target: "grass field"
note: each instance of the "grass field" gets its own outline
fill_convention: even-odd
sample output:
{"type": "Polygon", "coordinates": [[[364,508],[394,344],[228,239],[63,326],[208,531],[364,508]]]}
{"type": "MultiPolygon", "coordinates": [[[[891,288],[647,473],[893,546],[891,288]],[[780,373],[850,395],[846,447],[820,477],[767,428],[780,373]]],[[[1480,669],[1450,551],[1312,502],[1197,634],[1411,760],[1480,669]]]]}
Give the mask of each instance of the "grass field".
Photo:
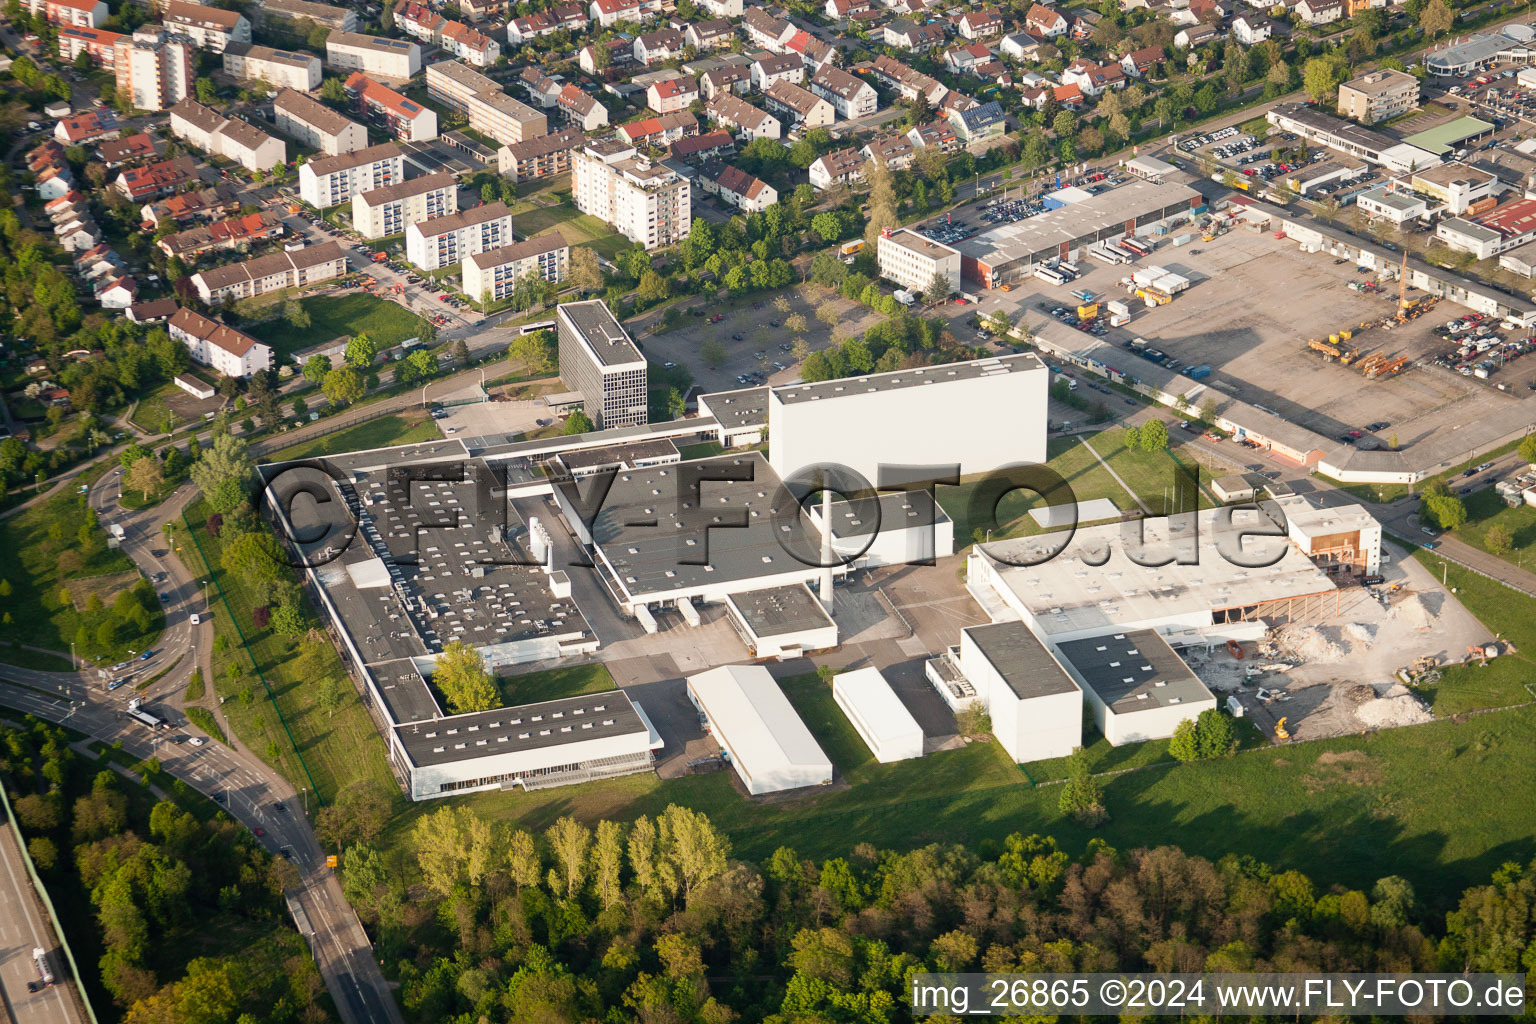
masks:
{"type": "Polygon", "coordinates": [[[391,347],[418,335],[418,316],[396,303],[358,292],[349,294],[310,296],[299,301],[312,320],[308,328],[296,329],[280,317],[252,326],[247,333],[272,346],[278,354],[289,355],[340,337],[366,333],[382,348],[391,347]]]}
{"type": "Polygon", "coordinates": [[[608,669],[600,663],[562,667],[527,674],[497,677],[496,681],[500,689],[503,705],[510,706],[560,699],[613,690],[616,685],[608,669]]]}
{"type": "Polygon", "coordinates": [[[1536,679],[1536,666],[1531,659],[1536,652],[1536,601],[1495,581],[1437,557],[1430,551],[1418,549],[1413,556],[1438,577],[1443,571],[1446,582],[1457,591],[1456,597],[1495,635],[1513,642],[1520,653],[1492,660],[1485,667],[1458,664],[1443,670],[1442,681],[1429,692],[1436,716],[1450,716],[1481,709],[1503,707],[1536,699],[1532,681],[1536,679]]]}
{"type": "Polygon", "coordinates": [[[210,710],[200,707],[188,707],[184,709],[188,719],[206,734],[222,743],[228,744],[228,740],[214,715],[210,710]]]}
{"type": "Polygon", "coordinates": [[[315,644],[311,653],[305,653],[298,642],[268,629],[255,630],[252,618],[254,604],[246,583],[221,568],[221,541],[206,531],[207,507],[200,501],[188,507],[186,519],[198,543],[179,530],[177,541],[192,571],[204,573],[221,587],[228,604],[217,601],[218,588],[210,589],[211,617],[216,634],[211,683],[216,694],[226,699],[224,713],[241,743],[283,772],[295,786],[308,788],[328,803],[344,785],[358,778],[374,778],[392,792],[397,792],[385,760],[384,747],[345,674],[335,650],[327,641],[315,644]],[[328,717],[315,697],[323,678],[338,679],[344,696],[340,708],[328,717]],[[312,787],[293,749],[295,743],[315,782],[312,787]],[[276,701],[269,700],[253,668],[264,676],[276,701]],[[276,708],[292,732],[294,744],[290,744],[276,708]]]}
{"type": "Polygon", "coordinates": [[[13,642],[49,649],[66,658],[74,641],[80,658],[109,663],[127,658],[130,649],[141,651],[157,642],[165,618],[157,603],[149,612],[144,630],[111,611],[111,604],[99,611],[77,608],[67,583],[92,588],[85,581],[136,571],[126,555],[107,546],[106,536],[84,504],[85,496],[67,491],[0,522],[0,591],[8,591],[0,600],[0,661],[36,662],[38,655],[12,646],[13,642]],[[118,623],[114,632],[103,628],[109,621],[118,623]]]}
{"type": "Polygon", "coordinates": [[[688,445],[679,446],[679,452],[683,460],[689,460],[710,458],[724,453],[726,449],[717,442],[711,441],[688,445]]]}
{"type": "MultiPolygon", "coordinates": [[[[1093,453],[1075,438],[1054,438],[1047,441],[1048,467],[1056,472],[1072,488],[1072,496],[1054,497],[1049,501],[1030,491],[1013,491],[999,502],[996,514],[997,527],[992,532],[993,540],[1039,533],[1043,530],[1027,514],[1030,509],[1047,504],[1063,504],[1070,500],[1081,502],[1102,498],[1111,499],[1120,510],[1135,509],[1135,502],[1094,457],[1093,453]]],[[[985,510],[971,508],[981,476],[963,480],[959,486],[939,487],[937,493],[940,505],[953,522],[956,543],[962,550],[970,544],[978,527],[985,528],[986,519],[985,510]]]]}
{"type": "Polygon", "coordinates": [[[1199,496],[1199,508],[1209,508],[1215,504],[1205,487],[1213,477],[1209,470],[1190,459],[1182,458],[1167,450],[1148,452],[1128,449],[1125,445],[1125,429],[1110,428],[1088,439],[1092,446],[1127,487],[1142,499],[1154,515],[1166,514],[1171,510],[1165,506],[1177,485],[1175,474],[1179,465],[1188,469],[1203,484],[1199,496]]]}
{"type": "Polygon", "coordinates": [[[282,449],[263,457],[260,461],[277,462],[440,439],[442,435],[435,422],[426,413],[419,410],[411,410],[384,416],[329,434],[282,449]]]}
{"type": "Polygon", "coordinates": [[[175,384],[166,384],[138,402],[130,421],[141,429],[152,434],[173,432],[183,421],[173,413],[162,397],[167,389],[176,390],[175,384]],[[167,423],[171,424],[171,431],[166,430],[167,423]]]}
{"type": "Polygon", "coordinates": [[[1474,492],[1465,499],[1469,520],[1455,530],[1455,535],[1462,540],[1490,553],[1494,553],[1519,566],[1536,568],[1536,512],[1536,508],[1525,504],[1514,508],[1507,507],[1492,489],[1486,488],[1474,492]],[[1513,544],[1509,551],[1496,553],[1490,550],[1487,539],[1488,532],[1497,525],[1508,531],[1513,544]]]}
{"type": "MultiPolygon", "coordinates": [[[[844,855],[855,842],[906,850],[933,842],[975,844],[1014,833],[1047,832],[1079,854],[1095,836],[1122,850],[1172,843],[1213,860],[1237,849],[1282,869],[1301,869],[1320,883],[1367,888],[1383,874],[1402,873],[1436,909],[1507,860],[1528,861],[1536,850],[1527,815],[1507,813],[1536,799],[1536,708],[1278,748],[1266,747],[1220,760],[1183,765],[1162,763],[1157,752],[1135,751],[1103,768],[1147,767],[1105,780],[1105,802],[1112,818],[1095,832],[1082,829],[1059,812],[1057,786],[1034,787],[994,742],[889,765],[876,764],[814,676],[786,681],[785,690],[836,767],[841,785],[784,802],[766,803],[743,798],[728,771],[667,781],[644,775],[527,794],[483,794],[463,798],[481,814],[541,830],[566,813],[590,822],[603,817],[628,820],[678,803],[703,811],[731,837],[736,857],[764,858],[784,844],[813,859],[844,855]]],[[[386,842],[401,845],[418,815],[432,808],[413,805],[392,824],[386,842]]],[[[1049,764],[1032,766],[1031,773],[1052,774],[1049,764]]]]}
{"type": "Polygon", "coordinates": [[[532,202],[520,202],[512,208],[517,234],[524,239],[557,229],[569,245],[583,245],[593,249],[606,259],[613,259],[618,252],[634,247],[628,240],[614,232],[599,219],[582,213],[574,207],[562,204],[547,206],[532,202]]]}

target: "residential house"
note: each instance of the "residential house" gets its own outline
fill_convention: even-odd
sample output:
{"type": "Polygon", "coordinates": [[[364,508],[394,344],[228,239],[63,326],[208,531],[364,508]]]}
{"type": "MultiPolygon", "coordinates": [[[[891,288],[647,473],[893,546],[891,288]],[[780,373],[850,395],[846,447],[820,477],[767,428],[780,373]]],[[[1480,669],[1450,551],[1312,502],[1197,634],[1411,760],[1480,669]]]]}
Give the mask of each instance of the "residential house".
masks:
{"type": "Polygon", "coordinates": [[[1085,103],[1085,98],[1080,88],[1074,84],[1064,84],[1052,88],[1052,100],[1060,106],[1070,110],[1081,109],[1085,103]]]}
{"type": "Polygon", "coordinates": [[[764,92],[775,83],[783,81],[798,85],[805,81],[805,66],[798,54],[764,54],[750,65],[751,86],[759,92],[764,92]]]}
{"type": "Polygon", "coordinates": [[[573,84],[568,83],[563,86],[556,99],[557,106],[565,115],[569,123],[579,125],[583,131],[590,132],[605,126],[610,122],[607,108],[594,97],[586,93],[573,84]]]}
{"type": "Polygon", "coordinates": [[[136,161],[151,159],[158,155],[153,141],[149,135],[141,132],[121,139],[103,141],[97,148],[98,156],[108,169],[114,169],[136,161]]]}
{"type": "Polygon", "coordinates": [[[1111,62],[1101,65],[1085,60],[1077,60],[1065,70],[1060,77],[1063,84],[1076,84],[1085,96],[1096,97],[1102,94],[1106,89],[1123,88],[1127,84],[1124,70],[1120,64],[1111,62]]]}
{"type": "Polygon", "coordinates": [[[751,76],[750,65],[731,64],[721,67],[712,69],[704,73],[699,80],[701,96],[706,100],[712,100],[727,92],[741,95],[749,91],[751,86],[751,76]]]}
{"type": "Polygon", "coordinates": [[[908,136],[899,134],[877,136],[862,148],[861,155],[865,160],[873,160],[883,164],[892,170],[901,170],[911,165],[916,151],[916,146],[908,136]]]}
{"type": "Polygon", "coordinates": [[[547,75],[537,67],[530,66],[522,69],[517,76],[517,84],[521,85],[527,94],[531,104],[541,109],[553,108],[557,103],[563,84],[547,75]]]}
{"type": "Polygon", "coordinates": [[[706,11],[717,18],[739,18],[743,16],[744,10],[743,0],[698,0],[697,6],[706,11]]]}
{"type": "Polygon", "coordinates": [[[538,11],[525,16],[516,17],[509,20],[506,26],[506,39],[511,46],[518,46],[560,30],[560,26],[551,11],[538,11]]]}
{"type": "Polygon", "coordinates": [[[681,77],[654,83],[646,90],[647,107],[659,114],[686,110],[699,96],[698,85],[692,78],[681,77]]]}
{"type": "Polygon", "coordinates": [[[856,15],[870,11],[874,8],[873,0],[826,0],[823,10],[826,17],[834,22],[845,21],[856,15]]]}
{"type": "Polygon", "coordinates": [[[728,131],[716,130],[693,137],[684,138],[672,144],[670,151],[670,157],[686,161],[728,158],[735,152],[735,140],[728,131]]]}
{"type": "Polygon", "coordinates": [[[932,23],[918,24],[906,19],[901,19],[888,23],[883,30],[883,40],[886,45],[919,53],[926,52],[943,43],[945,36],[944,30],[940,25],[932,23]]]}
{"type": "Polygon", "coordinates": [[[1272,33],[1272,22],[1266,15],[1245,13],[1234,19],[1231,24],[1232,34],[1236,41],[1245,46],[1254,46],[1270,38],[1272,33]]]}
{"type": "Polygon", "coordinates": [[[55,126],[53,136],[59,142],[65,145],[84,145],[98,140],[119,138],[121,129],[111,111],[102,108],[94,111],[89,111],[61,119],[55,126]]]}
{"type": "Polygon", "coordinates": [[[1224,32],[1217,27],[1207,24],[1198,24],[1184,28],[1174,35],[1174,46],[1184,50],[1192,50],[1205,44],[1214,42],[1224,37],[1224,32]]]}
{"type": "Polygon", "coordinates": [[[620,126],[618,133],[621,141],[628,146],[636,148],[651,146],[664,149],[680,139],[699,134],[699,126],[693,114],[686,110],[666,113],[620,126]]]}
{"type": "Polygon", "coordinates": [[[300,198],[315,209],[324,209],[346,202],[355,194],[383,187],[403,178],[403,151],[396,143],[391,142],[337,156],[313,159],[301,165],[299,171],[300,198]]]}
{"type": "Polygon", "coordinates": [[[985,8],[965,12],[956,22],[957,30],[960,37],[971,41],[984,40],[1002,35],[1005,23],[1000,11],[985,8]]]}
{"type": "Polygon", "coordinates": [[[1021,63],[1037,63],[1051,59],[1060,52],[1057,48],[1040,37],[1021,31],[1004,36],[999,45],[1000,52],[1010,58],[1021,63]]]}
{"type": "Polygon", "coordinates": [[[1343,0],[1299,0],[1292,9],[1300,20],[1309,25],[1330,24],[1343,18],[1345,9],[1343,0]]]}
{"type": "Polygon", "coordinates": [[[908,139],[916,149],[936,147],[943,152],[953,152],[963,148],[963,144],[956,134],[952,126],[945,120],[938,120],[914,127],[906,133],[908,139]]]}
{"type": "Polygon", "coordinates": [[[196,226],[164,236],[155,244],[168,256],[190,262],[207,253],[227,249],[237,248],[259,242],[282,237],[286,230],[280,211],[269,209],[196,226]]]}
{"type": "Polygon", "coordinates": [[[878,107],[878,94],[870,84],[829,64],[817,70],[810,83],[810,91],[831,103],[837,115],[845,119],[854,119],[874,114],[878,107]]]}
{"type": "Polygon", "coordinates": [[[238,196],[230,185],[220,185],[194,192],[187,192],[144,205],[140,212],[141,220],[152,231],[165,223],[183,224],[192,221],[209,221],[227,217],[237,212],[240,207],[238,196]]]}
{"type": "Polygon", "coordinates": [[[726,166],[714,172],[706,172],[701,175],[701,186],[706,193],[718,195],[723,201],[746,213],[761,212],[778,200],[777,191],[763,181],[733,166],[726,166]]]}
{"type": "Polygon", "coordinates": [[[985,43],[973,42],[945,53],[945,65],[952,72],[958,74],[969,74],[978,66],[992,62],[994,58],[992,53],[985,43]]]}
{"type": "Polygon", "coordinates": [[[804,129],[831,126],[835,119],[835,110],[831,103],[799,86],[783,81],[771,85],[762,98],[768,110],[804,129]]]}
{"type": "Polygon", "coordinates": [[[1163,48],[1159,46],[1152,46],[1129,51],[1120,60],[1121,67],[1128,76],[1144,77],[1154,72],[1165,62],[1166,58],[1163,48]]]}
{"type": "Polygon", "coordinates": [[[728,48],[735,37],[734,26],[728,19],[718,18],[689,24],[684,32],[686,43],[701,53],[716,49],[728,48]]]}
{"type": "Polygon", "coordinates": [[[299,288],[336,278],[347,272],[347,257],[337,242],[328,241],[257,257],[243,262],[216,268],[193,275],[190,281],[203,302],[210,305],[220,303],[227,297],[233,300],[252,298],[291,288],[299,288]]]}
{"type": "Polygon", "coordinates": [[[611,28],[622,23],[639,24],[644,18],[641,7],[641,0],[593,0],[590,9],[591,19],[605,28],[611,28]]]}
{"type": "Polygon", "coordinates": [[[72,64],[76,61],[81,52],[88,53],[93,64],[97,67],[110,71],[115,69],[119,44],[125,44],[128,37],[116,32],[84,26],[66,25],[58,30],[57,42],[61,59],[72,64]]]}
{"type": "Polygon", "coordinates": [[[1059,12],[1041,3],[1035,3],[1025,15],[1024,29],[1034,36],[1046,39],[1052,39],[1067,35],[1069,30],[1069,25],[1065,17],[1059,12]]]}
{"type": "Polygon", "coordinates": [[[272,368],[272,349],[235,329],[182,307],[168,321],[169,332],[172,338],[185,344],[193,361],[211,367],[226,376],[246,379],[252,375],[272,368]]]}
{"type": "Polygon", "coordinates": [[[637,62],[647,66],[674,59],[680,56],[687,44],[684,34],[676,29],[666,28],[636,36],[632,51],[637,62]]]}
{"type": "Polygon", "coordinates": [[[706,112],[716,123],[735,128],[743,138],[749,140],[757,138],[780,139],[782,134],[782,125],[778,119],[732,94],[726,93],[717,97],[706,105],[706,112]]]}
{"type": "Polygon", "coordinates": [[[126,170],[113,182],[113,186],[129,200],[141,204],[176,191],[188,183],[197,180],[197,163],[191,156],[178,156],[176,158],[126,170]]]}
{"type": "Polygon", "coordinates": [[[878,55],[871,65],[871,72],[886,86],[898,90],[904,100],[913,100],[919,95],[923,95],[931,107],[938,106],[949,92],[948,88],[930,76],[922,73],[895,59],[885,55],[878,55]]]}
{"type": "Polygon", "coordinates": [[[839,50],[802,29],[795,29],[783,43],[785,52],[799,55],[808,69],[813,71],[825,65],[837,63],[839,50]]]}
{"type": "Polygon", "coordinates": [[[354,194],[351,201],[352,222],[355,230],[366,239],[376,239],[403,234],[409,225],[459,212],[457,177],[449,170],[395,182],[379,189],[354,194]]]}
{"type": "Polygon", "coordinates": [[[794,27],[787,22],[773,17],[762,8],[754,6],[746,8],[743,15],[742,27],[749,41],[754,45],[776,53],[786,52],[783,41],[794,33],[794,27]]]}
{"type": "Polygon", "coordinates": [[[849,148],[835,151],[824,155],[812,163],[808,169],[808,177],[811,184],[818,190],[826,190],[836,184],[848,184],[856,180],[862,179],[865,160],[857,150],[849,148]]]}
{"type": "Polygon", "coordinates": [[[581,132],[573,128],[566,128],[550,134],[526,140],[515,145],[502,147],[498,152],[498,172],[516,182],[531,180],[567,173],[571,168],[571,153],[586,142],[581,132]]]}
{"type": "Polygon", "coordinates": [[[632,43],[627,39],[620,37],[601,43],[584,46],[578,53],[578,64],[587,75],[597,76],[601,75],[611,79],[618,76],[623,68],[635,63],[632,51],[632,43]],[[599,51],[606,53],[602,59],[605,63],[600,67],[599,51]]]}
{"type": "Polygon", "coordinates": [[[989,101],[964,109],[955,109],[950,111],[949,120],[958,137],[970,144],[1000,135],[1006,130],[1006,119],[998,101],[989,101]]]}

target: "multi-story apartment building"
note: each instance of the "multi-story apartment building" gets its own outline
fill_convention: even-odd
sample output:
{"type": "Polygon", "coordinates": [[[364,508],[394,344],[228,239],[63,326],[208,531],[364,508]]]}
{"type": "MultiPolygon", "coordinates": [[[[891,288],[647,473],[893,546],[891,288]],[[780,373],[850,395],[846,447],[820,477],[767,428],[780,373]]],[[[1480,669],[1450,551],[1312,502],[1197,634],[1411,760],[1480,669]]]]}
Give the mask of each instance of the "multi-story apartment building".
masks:
{"type": "Polygon", "coordinates": [[[174,0],[166,0],[161,9],[162,21],[167,30],[188,36],[198,48],[221,54],[229,43],[250,43],[252,38],[250,21],[238,12],[174,0]]]}
{"type": "Polygon", "coordinates": [[[210,154],[231,160],[252,171],[265,171],[286,162],[286,145],[245,120],[225,117],[187,97],[171,109],[170,126],[174,135],[210,154]]]}
{"type": "Polygon", "coordinates": [[[401,141],[426,141],[438,137],[438,124],[436,112],[359,72],[354,72],[345,82],[345,90],[352,98],[360,114],[377,125],[384,128],[401,141]]]}
{"type": "Polygon", "coordinates": [[[873,86],[849,73],[827,64],[822,66],[811,79],[810,91],[831,103],[837,115],[844,119],[854,119],[875,113],[878,106],[878,95],[873,86]]]}
{"type": "Polygon", "coordinates": [[[158,25],[145,25],[137,29],[130,39],[119,43],[114,67],[117,96],[127,98],[134,108],[149,111],[166,110],[190,95],[195,75],[195,44],[185,36],[171,32],[158,25]]]}
{"type": "Polygon", "coordinates": [[[50,24],[63,26],[68,25],[88,27],[99,27],[105,23],[109,15],[108,5],[100,0],[27,0],[26,6],[33,17],[41,17],[50,24]]]}
{"type": "Polygon", "coordinates": [[[548,123],[545,114],[507,95],[498,83],[459,61],[444,61],[429,65],[426,70],[426,82],[429,98],[465,113],[472,128],[508,146],[548,133],[548,123]]]}
{"type": "Polygon", "coordinates": [[[354,194],[381,188],[403,179],[403,152],[397,144],[391,142],[341,155],[307,161],[299,167],[300,198],[315,209],[324,209],[348,201],[354,194]]]}
{"type": "Polygon", "coordinates": [[[246,379],[256,372],[272,369],[272,349],[241,332],[183,307],[171,317],[167,325],[172,338],[186,345],[192,361],[212,368],[226,376],[246,379]]]}
{"type": "Polygon", "coordinates": [[[563,303],[557,307],[556,318],[560,377],[566,389],[581,394],[585,413],[598,430],[639,425],[648,422],[647,363],[632,340],[602,300],[563,303]]]}
{"type": "Polygon", "coordinates": [[[458,212],[458,185],[453,173],[445,171],[397,182],[383,188],[356,194],[352,197],[352,225],[364,238],[374,239],[403,234],[409,226],[458,212]]]}
{"type": "Polygon", "coordinates": [[[326,63],[337,70],[362,73],[371,78],[405,82],[419,72],[423,65],[421,46],[412,41],[348,32],[333,31],[326,40],[326,63]]]}
{"type": "Polygon", "coordinates": [[[338,31],[355,32],[359,26],[357,14],[351,9],[305,0],[259,0],[257,19],[263,22],[293,22],[308,21],[338,31]]]}
{"type": "Polygon", "coordinates": [[[498,173],[517,182],[567,173],[571,167],[572,152],[584,144],[585,139],[580,131],[567,128],[551,134],[530,139],[512,146],[503,146],[498,152],[498,173]]]}
{"type": "Polygon", "coordinates": [[[578,209],[613,225],[619,233],[650,250],[676,243],[688,237],[691,226],[690,181],[664,166],[653,165],[648,159],[638,157],[634,147],[616,138],[589,144],[573,156],[573,200],[578,209]]]}
{"type": "Polygon", "coordinates": [[[75,62],[82,51],[88,53],[94,65],[108,71],[114,70],[119,44],[126,45],[130,37],[116,32],[84,26],[66,25],[59,29],[57,42],[61,59],[70,63],[75,62]]]}
{"type": "Polygon", "coordinates": [[[305,92],[319,89],[322,79],[322,63],[318,57],[310,54],[245,43],[231,43],[223,52],[223,69],[229,76],[242,81],[262,81],[275,88],[305,92]]]}
{"type": "Polygon", "coordinates": [[[287,88],[278,94],[273,103],[274,121],[279,130],[328,156],[335,156],[366,148],[368,140],[365,128],[302,92],[287,88]]]}
{"type": "Polygon", "coordinates": [[[1366,124],[1374,124],[1414,109],[1418,104],[1421,83],[1415,76],[1401,71],[1380,69],[1338,86],[1337,113],[1366,124]]]}
{"type": "Polygon", "coordinates": [[[764,103],[768,110],[789,121],[804,128],[826,127],[832,125],[835,119],[835,110],[830,102],[799,86],[782,81],[771,85],[764,94],[764,103]]]}
{"type": "Polygon", "coordinates": [[[798,85],[805,80],[805,64],[798,54],[778,54],[768,53],[754,61],[750,69],[751,86],[759,92],[764,92],[777,82],[785,82],[798,85]]]}
{"type": "Polygon", "coordinates": [[[460,262],[469,256],[511,244],[513,240],[512,218],[506,203],[498,201],[457,213],[410,225],[406,231],[406,258],[415,266],[423,270],[437,270],[460,262]]]}
{"type": "Polygon", "coordinates": [[[942,278],[948,285],[951,293],[960,291],[961,255],[958,251],[910,230],[900,229],[882,233],[877,240],[877,255],[881,276],[918,294],[926,293],[932,286],[936,278],[942,278]]]}
{"type": "Polygon", "coordinates": [[[347,259],[339,244],[332,241],[267,255],[193,275],[191,281],[202,301],[209,304],[221,303],[226,297],[236,300],[255,297],[290,288],[302,287],[341,276],[347,272],[347,259]]]}
{"type": "Polygon", "coordinates": [[[469,256],[462,263],[462,283],[465,294],[478,301],[498,301],[512,294],[518,282],[530,277],[537,277],[556,284],[564,280],[569,266],[569,248],[562,236],[555,232],[469,256]]]}

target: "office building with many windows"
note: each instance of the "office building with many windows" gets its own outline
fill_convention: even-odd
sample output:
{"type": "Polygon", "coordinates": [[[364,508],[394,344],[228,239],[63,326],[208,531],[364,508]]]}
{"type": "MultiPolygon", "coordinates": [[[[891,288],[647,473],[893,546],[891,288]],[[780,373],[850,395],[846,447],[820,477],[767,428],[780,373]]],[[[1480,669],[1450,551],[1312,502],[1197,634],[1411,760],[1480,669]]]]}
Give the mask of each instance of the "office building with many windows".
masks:
{"type": "Polygon", "coordinates": [[[584,412],[598,430],[645,424],[648,419],[647,363],[632,340],[601,299],[561,304],[557,308],[557,330],[560,376],[567,389],[582,395],[584,412]]]}

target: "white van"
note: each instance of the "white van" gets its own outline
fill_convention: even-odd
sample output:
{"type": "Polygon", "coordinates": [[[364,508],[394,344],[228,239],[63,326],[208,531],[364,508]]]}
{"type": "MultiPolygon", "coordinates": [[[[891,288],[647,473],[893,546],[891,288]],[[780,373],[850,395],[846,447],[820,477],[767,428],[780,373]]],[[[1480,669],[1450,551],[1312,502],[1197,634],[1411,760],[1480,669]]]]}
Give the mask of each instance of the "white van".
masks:
{"type": "Polygon", "coordinates": [[[190,614],[190,621],[192,625],[198,625],[202,621],[199,613],[194,612],[190,614]]]}

